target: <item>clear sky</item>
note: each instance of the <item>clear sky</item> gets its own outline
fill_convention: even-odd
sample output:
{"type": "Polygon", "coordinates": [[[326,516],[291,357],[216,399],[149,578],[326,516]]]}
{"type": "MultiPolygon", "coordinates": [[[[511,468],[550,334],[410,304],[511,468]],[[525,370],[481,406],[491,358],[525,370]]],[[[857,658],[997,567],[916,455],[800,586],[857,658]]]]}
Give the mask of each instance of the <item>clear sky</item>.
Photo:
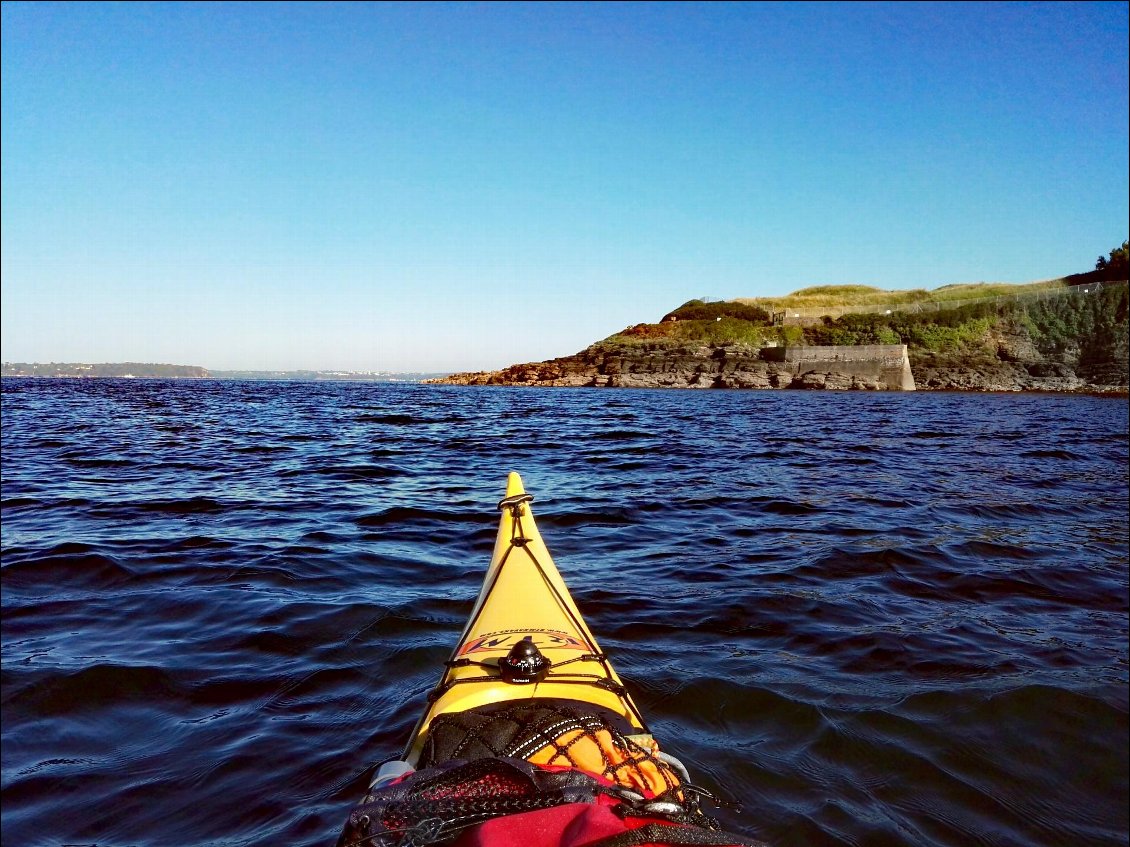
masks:
{"type": "Polygon", "coordinates": [[[813,284],[864,284],[901,289],[980,281],[1026,282],[1086,270],[1129,235],[1128,3],[362,4],[2,3],[2,358],[6,361],[164,362],[227,369],[467,370],[568,355],[635,322],[653,321],[690,298],[780,295],[813,284]]]}

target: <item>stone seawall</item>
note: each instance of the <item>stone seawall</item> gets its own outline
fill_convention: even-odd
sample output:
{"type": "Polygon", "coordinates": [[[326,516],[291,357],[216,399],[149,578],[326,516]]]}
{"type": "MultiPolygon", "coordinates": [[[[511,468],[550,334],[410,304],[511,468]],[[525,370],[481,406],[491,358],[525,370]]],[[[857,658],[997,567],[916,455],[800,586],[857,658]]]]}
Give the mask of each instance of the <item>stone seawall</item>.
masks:
{"type": "Polygon", "coordinates": [[[759,348],[742,345],[716,347],[661,344],[607,347],[597,344],[576,355],[543,362],[511,366],[500,371],[456,374],[429,382],[441,384],[661,388],[694,388],[915,390],[906,345],[874,345],[866,347],[829,347],[759,348]]]}
{"type": "Polygon", "coordinates": [[[875,381],[888,390],[916,390],[908,355],[907,345],[824,346],[792,347],[785,349],[784,362],[796,364],[798,376],[803,379],[808,375],[824,373],[830,377],[834,375],[848,376],[865,381],[875,381]]]}

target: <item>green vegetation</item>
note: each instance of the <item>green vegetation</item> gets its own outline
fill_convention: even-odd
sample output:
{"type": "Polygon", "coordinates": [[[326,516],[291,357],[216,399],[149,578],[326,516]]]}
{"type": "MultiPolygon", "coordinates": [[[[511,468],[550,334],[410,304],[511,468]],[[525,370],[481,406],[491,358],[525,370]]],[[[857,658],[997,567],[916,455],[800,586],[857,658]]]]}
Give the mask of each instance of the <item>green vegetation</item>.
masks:
{"type": "Polygon", "coordinates": [[[766,321],[756,322],[727,317],[719,319],[703,320],[686,320],[656,324],[640,324],[626,329],[600,343],[604,346],[634,346],[659,347],[692,344],[707,346],[720,346],[743,345],[757,348],[775,344],[782,346],[804,343],[804,331],[798,326],[772,326],[766,321]]]}
{"type": "Polygon", "coordinates": [[[1126,283],[1083,284],[1105,279],[1127,279],[1127,242],[1096,263],[1096,270],[1062,279],[1024,285],[978,284],[947,285],[933,291],[918,290],[894,292],[861,285],[808,287],[782,298],[741,299],[729,302],[689,301],[667,315],[660,324],[638,324],[601,342],[601,346],[674,347],[684,345],[763,347],[767,346],[905,344],[915,355],[942,354],[974,357],[996,356],[1001,337],[1026,338],[1042,355],[1053,356],[1076,350],[1080,364],[1126,360],[1128,345],[1128,299],[1126,283]],[[844,313],[837,317],[810,310],[824,307],[844,313]],[[801,308],[810,309],[805,315],[788,314],[801,308]]]}
{"type": "Polygon", "coordinates": [[[1109,284],[1098,289],[1037,300],[986,301],[928,314],[904,312],[847,315],[838,319],[825,318],[818,324],[804,327],[804,343],[845,345],[905,343],[912,349],[933,352],[992,352],[995,348],[995,336],[1002,334],[1025,334],[1042,354],[1058,354],[1073,346],[1081,347],[1081,362],[1110,360],[1126,349],[1128,301],[1127,286],[1109,284]]]}
{"type": "Polygon", "coordinates": [[[631,345],[674,345],[692,343],[717,346],[739,344],[754,346],[778,345],[856,345],[905,343],[914,348],[936,352],[991,346],[993,332],[1024,332],[1043,353],[1059,352],[1083,338],[1092,338],[1109,347],[1126,334],[1127,316],[1127,286],[1109,284],[1086,293],[1080,290],[1042,299],[988,300],[925,313],[894,311],[888,314],[848,314],[836,319],[829,316],[805,324],[773,325],[766,321],[750,321],[727,317],[711,320],[693,320],[635,325],[607,339],[605,343],[631,345]]]}
{"type": "Polygon", "coordinates": [[[1130,242],[1124,241],[1121,246],[1111,251],[1108,259],[1101,256],[1097,259],[1095,270],[1105,274],[1104,278],[1112,280],[1127,279],[1128,271],[1128,265],[1130,265],[1130,242]]]}
{"type": "Polygon", "coordinates": [[[684,304],[664,317],[665,321],[673,318],[680,321],[693,320],[703,320],[716,321],[723,318],[730,318],[757,323],[770,321],[770,314],[762,308],[737,301],[722,301],[708,302],[696,299],[684,304]]]}
{"type": "Polygon", "coordinates": [[[1066,298],[1067,302],[1056,304],[1050,302],[1036,304],[1023,315],[1023,327],[1041,352],[1050,353],[1063,351],[1075,345],[1081,345],[1080,361],[1086,363],[1121,359],[1126,360],[1128,345],[1128,314],[1130,310],[1127,287],[1123,285],[1109,285],[1082,297],[1066,298]]]}
{"type": "Polygon", "coordinates": [[[1130,277],[1128,270],[1128,254],[1130,254],[1130,242],[1124,241],[1122,245],[1111,250],[1108,257],[1099,256],[1096,262],[1094,270],[1082,273],[1070,275],[1065,281],[1070,285],[1074,286],[1100,282],[1126,280],[1130,277]]]}
{"type": "Polygon", "coordinates": [[[864,285],[822,286],[801,289],[783,297],[767,298],[740,298],[734,303],[757,307],[771,312],[792,309],[805,309],[863,307],[896,307],[914,304],[933,304],[990,297],[1034,294],[1051,289],[1066,288],[1067,282],[1061,279],[1024,284],[988,283],[950,284],[933,290],[917,289],[890,291],[864,285]]]}

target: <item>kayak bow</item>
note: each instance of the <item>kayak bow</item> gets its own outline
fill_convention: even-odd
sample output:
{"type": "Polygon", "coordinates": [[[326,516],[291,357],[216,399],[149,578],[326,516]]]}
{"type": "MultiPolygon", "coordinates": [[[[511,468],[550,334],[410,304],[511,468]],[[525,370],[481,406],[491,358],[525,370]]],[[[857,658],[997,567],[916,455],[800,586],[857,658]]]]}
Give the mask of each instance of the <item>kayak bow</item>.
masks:
{"type": "Polygon", "coordinates": [[[530,506],[533,497],[525,491],[519,473],[509,473],[505,496],[499,504],[501,517],[491,562],[468,622],[436,688],[429,694],[429,705],[412,734],[403,758],[411,766],[416,768],[429,727],[437,717],[502,702],[540,698],[576,701],[604,709],[622,717],[636,734],[648,733],[644,720],[585,623],[538,531],[530,506]]]}
{"type": "Polygon", "coordinates": [[[555,847],[654,847],[658,845],[765,845],[719,831],[718,823],[703,812],[699,800],[713,795],[692,783],[681,762],[660,750],[633,701],[585,623],[539,533],[519,474],[510,472],[492,559],[469,619],[407,744],[403,759],[382,763],[361,803],[351,813],[339,839],[338,847],[401,847],[448,844],[464,847],[551,845],[555,847]]]}

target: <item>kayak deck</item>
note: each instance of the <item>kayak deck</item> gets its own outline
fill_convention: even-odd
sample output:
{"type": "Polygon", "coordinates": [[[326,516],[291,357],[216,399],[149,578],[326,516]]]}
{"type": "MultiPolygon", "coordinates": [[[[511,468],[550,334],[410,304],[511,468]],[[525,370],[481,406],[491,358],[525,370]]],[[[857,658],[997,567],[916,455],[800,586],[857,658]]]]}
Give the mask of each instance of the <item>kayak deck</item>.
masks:
{"type": "Polygon", "coordinates": [[[660,747],[582,617],[539,535],[520,476],[509,474],[493,556],[471,615],[411,736],[403,759],[383,762],[345,826],[337,847],[384,844],[446,843],[464,831],[476,833],[468,843],[646,845],[672,844],[765,845],[719,832],[719,823],[704,813],[699,800],[713,796],[692,782],[684,765],[660,747]]]}
{"type": "Polygon", "coordinates": [[[549,699],[581,702],[621,717],[634,733],[647,734],[647,725],[585,623],[538,531],[530,506],[532,500],[517,473],[509,473],[505,496],[498,506],[502,512],[491,562],[469,619],[435,689],[428,695],[429,706],[416,726],[405,752],[405,761],[416,767],[429,727],[438,717],[511,701],[549,699]],[[522,675],[533,666],[522,662],[524,656],[536,663],[535,655],[545,662],[537,674],[522,675]]]}

